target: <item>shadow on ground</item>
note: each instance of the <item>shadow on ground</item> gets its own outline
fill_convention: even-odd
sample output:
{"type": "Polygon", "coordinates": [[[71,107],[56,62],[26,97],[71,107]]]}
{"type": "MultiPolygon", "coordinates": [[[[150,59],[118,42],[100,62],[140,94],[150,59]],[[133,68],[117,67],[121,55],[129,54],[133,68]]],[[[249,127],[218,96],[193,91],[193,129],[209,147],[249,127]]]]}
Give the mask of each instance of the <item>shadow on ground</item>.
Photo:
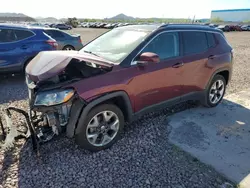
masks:
{"type": "Polygon", "coordinates": [[[190,108],[190,105],[182,104],[172,108],[149,114],[126,126],[122,138],[110,149],[95,153],[91,153],[77,147],[72,139],[60,138],[42,146],[41,151],[41,158],[39,161],[33,154],[31,148],[31,144],[28,142],[5,154],[2,161],[3,176],[0,180],[0,184],[23,188],[36,187],[114,187],[172,187],[176,188],[189,187],[195,188],[208,187],[218,187],[227,180],[219,175],[215,170],[201,163],[195,158],[187,154],[168,142],[168,136],[169,132],[168,119],[168,115],[190,108]]]}
{"type": "Polygon", "coordinates": [[[245,91],[237,94],[233,94],[226,97],[222,104],[215,108],[208,109],[200,107],[191,109],[171,116],[169,124],[172,129],[169,137],[171,142],[175,144],[207,164],[212,165],[217,170],[233,181],[241,185],[242,188],[246,188],[250,187],[250,165],[249,161],[250,157],[250,91],[245,91]]]}
{"type": "Polygon", "coordinates": [[[28,95],[28,92],[25,88],[27,87],[25,83],[24,75],[22,74],[19,74],[15,75],[0,75],[0,104],[7,103],[14,101],[20,100],[27,99],[28,95]],[[11,88],[10,86],[11,84],[11,88]]]}

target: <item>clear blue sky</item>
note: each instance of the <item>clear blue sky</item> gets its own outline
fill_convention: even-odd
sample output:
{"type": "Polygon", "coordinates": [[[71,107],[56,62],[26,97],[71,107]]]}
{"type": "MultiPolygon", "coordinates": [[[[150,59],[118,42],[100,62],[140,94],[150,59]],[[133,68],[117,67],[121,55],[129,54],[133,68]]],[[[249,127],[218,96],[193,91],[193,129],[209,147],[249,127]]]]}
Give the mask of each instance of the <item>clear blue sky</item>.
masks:
{"type": "Polygon", "coordinates": [[[52,16],[58,18],[68,17],[91,18],[98,18],[111,17],[117,14],[122,13],[130,16],[139,17],[155,17],[178,18],[192,18],[195,14],[197,18],[209,18],[210,16],[211,10],[224,9],[229,9],[250,8],[250,0],[68,0],[0,0],[0,12],[10,12],[23,13],[30,16],[35,17],[41,16],[46,17],[52,16]]]}

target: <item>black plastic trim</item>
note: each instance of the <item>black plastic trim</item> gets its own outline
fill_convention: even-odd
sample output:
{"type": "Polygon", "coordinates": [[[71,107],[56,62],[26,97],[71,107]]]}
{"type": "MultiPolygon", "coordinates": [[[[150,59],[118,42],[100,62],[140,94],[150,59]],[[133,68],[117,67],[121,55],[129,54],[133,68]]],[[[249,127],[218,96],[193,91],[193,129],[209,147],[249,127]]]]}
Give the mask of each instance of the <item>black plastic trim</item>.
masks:
{"type": "Polygon", "coordinates": [[[66,128],[66,136],[70,138],[72,138],[74,135],[76,124],[77,124],[81,113],[83,109],[86,104],[83,100],[79,99],[77,100],[73,103],[71,108],[69,117],[69,121],[66,128]]]}
{"type": "MultiPolygon", "coordinates": [[[[81,121],[86,118],[87,115],[91,109],[99,104],[100,104],[113,98],[118,97],[123,97],[126,106],[127,112],[126,112],[128,117],[127,118],[129,123],[132,120],[133,110],[130,100],[126,92],[122,91],[116,91],[118,92],[114,92],[106,94],[105,95],[100,97],[96,99],[95,99],[89,103],[88,104],[83,110],[80,116],[79,122],[83,122],[81,121]]],[[[75,131],[75,134],[77,134],[79,133],[81,129],[81,125],[78,124],[75,131]]]]}
{"type": "Polygon", "coordinates": [[[137,119],[137,118],[150,112],[156,111],[164,108],[172,106],[178,104],[182,102],[189,101],[189,100],[200,101],[202,102],[204,99],[205,90],[201,90],[203,91],[198,91],[189,93],[184,95],[167,100],[156,104],[154,104],[143,109],[137,112],[133,115],[133,120],[137,119]]]}
{"type": "Polygon", "coordinates": [[[229,73],[229,78],[228,83],[230,81],[231,77],[231,72],[229,68],[223,68],[216,70],[212,75],[210,78],[210,79],[207,84],[205,89],[209,89],[208,88],[211,82],[215,75],[223,71],[228,71],[229,73]]]}

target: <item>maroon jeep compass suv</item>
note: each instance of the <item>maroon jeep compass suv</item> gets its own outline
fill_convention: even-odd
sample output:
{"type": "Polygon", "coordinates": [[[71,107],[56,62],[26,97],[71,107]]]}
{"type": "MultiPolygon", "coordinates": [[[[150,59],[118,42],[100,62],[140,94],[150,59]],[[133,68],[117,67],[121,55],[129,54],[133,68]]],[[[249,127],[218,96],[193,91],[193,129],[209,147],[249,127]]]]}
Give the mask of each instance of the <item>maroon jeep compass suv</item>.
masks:
{"type": "Polygon", "coordinates": [[[26,66],[26,80],[29,90],[29,97],[31,113],[31,120],[39,143],[45,142],[64,131],[69,138],[75,138],[77,144],[91,151],[96,151],[110,147],[119,137],[123,129],[124,122],[129,122],[135,117],[160,107],[171,105],[188,100],[198,100],[207,107],[214,107],[220,103],[222,99],[231,76],[233,59],[232,47],[227,43],[225,36],[220,30],[208,26],[196,25],[136,25],[120,27],[107,32],[87,44],[79,51],[63,51],[41,52],[26,66]]]}

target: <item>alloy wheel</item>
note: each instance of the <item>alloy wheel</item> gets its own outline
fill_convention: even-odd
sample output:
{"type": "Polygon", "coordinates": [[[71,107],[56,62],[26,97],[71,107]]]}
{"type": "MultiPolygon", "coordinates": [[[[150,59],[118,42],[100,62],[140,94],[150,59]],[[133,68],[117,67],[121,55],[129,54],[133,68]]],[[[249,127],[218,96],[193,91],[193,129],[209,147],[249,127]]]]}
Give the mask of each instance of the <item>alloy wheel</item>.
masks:
{"type": "Polygon", "coordinates": [[[209,95],[209,99],[212,104],[217,104],[222,98],[224,94],[225,86],[223,81],[221,80],[216,80],[213,84],[210,90],[209,95]]]}
{"type": "Polygon", "coordinates": [[[94,116],[89,122],[87,126],[86,133],[87,138],[88,142],[94,146],[101,147],[99,146],[104,146],[111,142],[115,137],[117,134],[119,130],[119,126],[120,124],[118,116],[113,112],[111,111],[102,111],[94,116]]]}

